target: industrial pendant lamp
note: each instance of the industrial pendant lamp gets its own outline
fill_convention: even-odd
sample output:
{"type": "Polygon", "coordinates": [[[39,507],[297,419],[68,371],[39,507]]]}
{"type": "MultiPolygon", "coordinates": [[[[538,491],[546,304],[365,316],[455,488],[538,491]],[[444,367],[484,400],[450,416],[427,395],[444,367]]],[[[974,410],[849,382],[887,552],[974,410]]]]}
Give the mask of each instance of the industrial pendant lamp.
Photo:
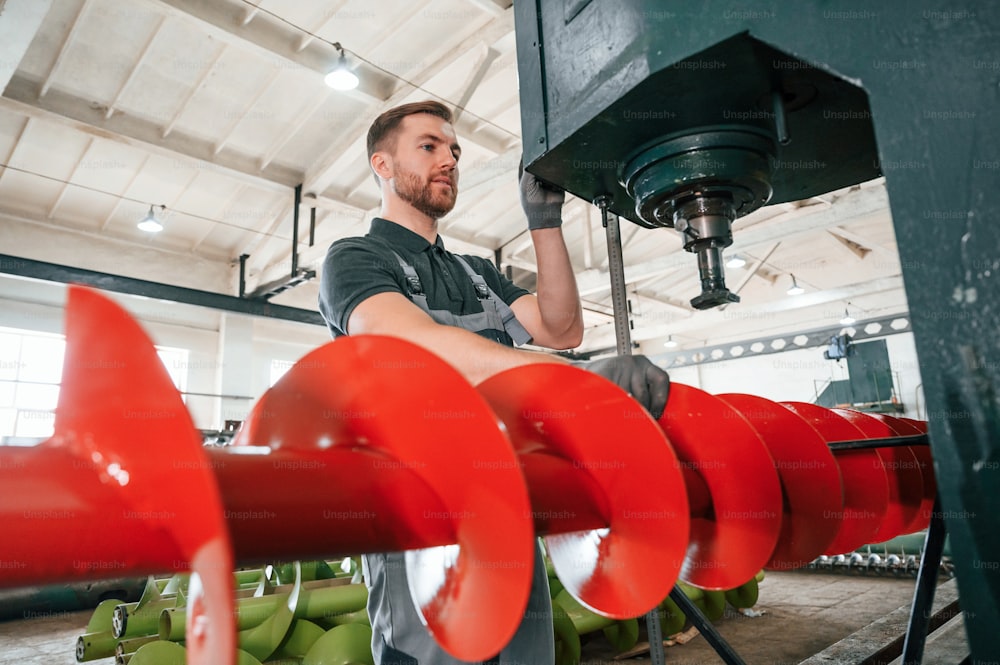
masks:
{"type": "Polygon", "coordinates": [[[143,219],[138,222],[137,227],[144,232],[153,233],[157,233],[163,230],[163,225],[156,217],[154,211],[154,206],[151,204],[148,214],[143,219]]]}
{"type": "Polygon", "coordinates": [[[678,343],[674,340],[672,339],[672,335],[669,335],[667,340],[664,343],[664,347],[669,348],[673,348],[677,347],[678,343]]]}
{"type": "Polygon", "coordinates": [[[348,69],[345,52],[339,42],[332,45],[341,53],[337,64],[325,77],[324,82],[330,87],[336,90],[344,91],[354,89],[359,85],[359,78],[352,72],[348,69]]]}
{"type": "Polygon", "coordinates": [[[854,324],[857,320],[852,316],[850,315],[848,307],[845,307],[845,311],[844,318],[840,319],[839,323],[846,326],[854,324]]]}
{"type": "Polygon", "coordinates": [[[738,254],[734,254],[726,261],[726,266],[733,269],[743,268],[746,264],[746,260],[738,254]]]}
{"type": "Polygon", "coordinates": [[[791,274],[792,284],[789,288],[786,293],[791,296],[802,294],[805,290],[797,284],[794,274],[791,274]]]}

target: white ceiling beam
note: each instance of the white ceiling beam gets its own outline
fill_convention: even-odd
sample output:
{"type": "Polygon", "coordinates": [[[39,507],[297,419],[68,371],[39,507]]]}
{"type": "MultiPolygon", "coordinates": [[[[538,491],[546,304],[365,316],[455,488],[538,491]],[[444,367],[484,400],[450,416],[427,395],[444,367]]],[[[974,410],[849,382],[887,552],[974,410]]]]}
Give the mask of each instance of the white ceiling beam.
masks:
{"type": "Polygon", "coordinates": [[[843,250],[846,255],[859,260],[864,260],[868,254],[873,250],[853,241],[843,237],[827,229],[826,236],[834,241],[834,245],[840,250],[843,250]]]}
{"type": "Polygon", "coordinates": [[[642,293],[637,289],[627,295],[627,299],[634,300],[637,304],[632,310],[632,318],[638,321],[658,318],[664,309],[669,310],[685,318],[692,316],[695,312],[690,305],[681,304],[671,299],[658,297],[652,293],[642,293]],[[653,311],[646,311],[646,305],[653,311]]]}
{"type": "Polygon", "coordinates": [[[338,198],[342,201],[360,210],[370,210],[379,207],[381,202],[381,196],[372,197],[363,193],[363,189],[368,185],[368,178],[372,176],[366,171],[358,175],[351,181],[349,181],[344,189],[346,195],[338,198]]]}
{"type": "Polygon", "coordinates": [[[56,211],[80,169],[82,165],[94,144],[96,138],[90,137],[80,157],[77,161],[69,176],[63,184],[55,200],[48,210],[46,217],[52,219],[56,211]]]}
{"type": "Polygon", "coordinates": [[[143,158],[142,162],[132,175],[128,183],[121,194],[116,200],[111,210],[102,223],[100,230],[104,232],[111,220],[117,212],[125,196],[126,197],[136,181],[142,173],[150,159],[151,155],[147,153],[143,158]]]}
{"type": "Polygon", "coordinates": [[[470,73],[458,88],[462,93],[460,98],[454,105],[453,113],[454,121],[457,124],[472,96],[484,79],[492,64],[500,54],[484,42],[480,42],[470,73]]]}
{"type": "MultiPolygon", "coordinates": [[[[307,169],[303,182],[305,191],[320,194],[332,185],[344,164],[342,160],[344,155],[353,144],[363,139],[364,133],[373,120],[385,111],[399,104],[413,93],[413,88],[404,86],[379,105],[366,113],[361,114],[355,122],[343,132],[342,139],[331,144],[322,156],[307,169]]],[[[451,65],[465,57],[467,53],[481,42],[492,44],[513,30],[513,14],[509,12],[492,21],[475,35],[468,37],[410,80],[414,84],[420,86],[451,65]]]]}
{"type": "MultiPolygon", "coordinates": [[[[206,2],[202,0],[143,0],[195,26],[213,38],[246,51],[252,51],[275,64],[275,70],[287,69],[290,63],[315,73],[317,85],[322,85],[322,80],[339,59],[338,51],[324,40],[313,40],[300,51],[296,50],[295,39],[290,37],[292,28],[275,21],[242,22],[242,15],[238,6],[224,2],[206,2]]],[[[357,62],[354,70],[361,80],[358,89],[341,93],[366,103],[383,101],[397,85],[396,79],[363,62],[357,62]]],[[[302,34],[295,29],[294,36],[302,34]]]]}
{"type": "MultiPolygon", "coordinates": [[[[336,18],[336,13],[346,4],[347,0],[337,0],[334,2],[327,2],[323,8],[323,15],[320,20],[307,29],[307,32],[315,34],[321,31],[336,18]]],[[[295,53],[303,51],[314,39],[313,34],[303,34],[298,41],[295,47],[295,53]]]]}
{"type": "Polygon", "coordinates": [[[0,92],[6,86],[17,69],[52,5],[53,0],[6,0],[6,3],[0,2],[0,59],[0,92]]]}
{"type": "Polygon", "coordinates": [[[77,31],[87,10],[91,0],[82,0],[79,8],[72,21],[54,62],[52,66],[42,82],[37,97],[42,98],[47,94],[65,59],[67,53],[71,46],[77,31]]]}
{"type": "Polygon", "coordinates": [[[272,239],[276,231],[284,221],[291,216],[294,206],[294,199],[290,192],[286,197],[286,202],[282,204],[277,214],[273,216],[263,231],[259,231],[247,245],[245,245],[241,252],[256,258],[257,249],[261,247],[263,243],[272,239]]]}
{"type": "Polygon", "coordinates": [[[114,113],[125,92],[146,60],[151,49],[166,20],[166,16],[161,16],[126,78],[113,98],[108,104],[105,113],[105,119],[110,118],[114,113]]]}
{"type": "Polygon", "coordinates": [[[411,0],[406,9],[393,14],[393,19],[382,26],[380,30],[369,38],[365,48],[365,52],[370,52],[382,44],[388,41],[401,29],[405,26],[408,21],[419,12],[424,10],[429,3],[429,0],[411,0]]]}
{"type": "Polygon", "coordinates": [[[231,151],[217,157],[212,154],[212,144],[208,141],[175,131],[168,139],[163,139],[158,125],[129,114],[117,114],[106,120],[101,113],[91,108],[88,101],[60,90],[54,90],[43,99],[37,99],[38,83],[16,74],[0,98],[0,109],[56,123],[84,133],[149,152],[194,168],[210,169],[241,182],[246,182],[268,191],[286,191],[301,181],[302,174],[279,164],[272,164],[263,174],[256,159],[231,151]]]}
{"type": "MultiPolygon", "coordinates": [[[[29,127],[33,122],[33,117],[26,117],[24,123],[18,133],[11,148],[4,161],[4,165],[12,164],[22,140],[29,127]]],[[[2,182],[3,176],[7,173],[8,169],[5,165],[0,168],[0,182],[2,182]]]]}
{"type": "Polygon", "coordinates": [[[259,12],[259,7],[265,0],[244,0],[248,6],[240,20],[240,26],[247,26],[259,12]]]}
{"type": "Polygon", "coordinates": [[[296,114],[296,121],[287,124],[283,133],[272,144],[261,159],[260,166],[262,170],[266,168],[283,148],[296,136],[319,109],[329,98],[332,89],[324,88],[318,90],[318,94],[310,105],[296,114]]]}
{"type": "Polygon", "coordinates": [[[194,86],[190,88],[174,115],[166,125],[162,128],[161,138],[166,139],[173,130],[179,120],[187,110],[193,98],[204,88],[208,81],[211,74],[221,59],[227,48],[227,45],[223,43],[217,51],[208,65],[202,72],[199,77],[194,86]]]}
{"type": "Polygon", "coordinates": [[[221,136],[215,144],[213,150],[213,156],[217,156],[232,137],[239,125],[275,82],[281,74],[281,69],[275,69],[260,87],[245,107],[241,113],[237,114],[227,128],[223,131],[221,136]]]}
{"type": "MultiPolygon", "coordinates": [[[[154,205],[163,205],[164,209],[163,213],[164,217],[163,222],[166,227],[168,221],[175,213],[174,209],[202,173],[202,170],[196,170],[173,198],[167,203],[162,202],[154,205]]],[[[184,214],[182,211],[175,214],[184,214]]]]}
{"type": "MultiPolygon", "coordinates": [[[[520,98],[518,90],[514,90],[512,94],[486,111],[483,115],[487,118],[493,118],[510,109],[515,106],[519,106],[520,98]]],[[[508,56],[506,55],[502,58],[494,63],[499,71],[501,62],[506,63],[508,56]]],[[[511,58],[512,65],[516,58],[511,58]]],[[[514,55],[516,56],[516,51],[514,55]]]]}
{"type": "Polygon", "coordinates": [[[844,228],[840,226],[827,229],[829,233],[858,244],[885,257],[898,261],[899,256],[898,251],[884,246],[869,239],[863,235],[844,228]]]}
{"type": "Polygon", "coordinates": [[[501,3],[494,2],[493,0],[466,0],[467,3],[487,12],[494,16],[499,16],[511,6],[511,2],[505,2],[501,0],[501,3]]]}
{"type": "MultiPolygon", "coordinates": [[[[246,184],[240,184],[229,198],[221,207],[221,219],[225,220],[232,207],[243,195],[247,189],[246,184]]],[[[215,224],[206,224],[204,229],[195,240],[192,244],[189,251],[196,251],[218,226],[215,224]]]]}
{"type": "Polygon", "coordinates": [[[521,145],[518,145],[483,163],[476,170],[469,173],[461,172],[459,195],[465,200],[473,199],[479,201],[501,186],[515,183],[517,179],[517,167],[522,154],[521,145]]]}

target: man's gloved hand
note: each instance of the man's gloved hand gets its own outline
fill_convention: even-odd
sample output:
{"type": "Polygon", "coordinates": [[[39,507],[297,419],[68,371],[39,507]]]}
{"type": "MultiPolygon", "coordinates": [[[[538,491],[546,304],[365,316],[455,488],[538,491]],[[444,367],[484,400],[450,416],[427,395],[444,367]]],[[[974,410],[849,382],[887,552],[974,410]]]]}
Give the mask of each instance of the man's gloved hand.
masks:
{"type": "Polygon", "coordinates": [[[654,364],[646,356],[638,355],[636,356],[619,356],[591,361],[575,362],[574,365],[595,373],[611,381],[627,392],[653,415],[658,420],[664,412],[669,392],[670,380],[667,372],[654,364]]]}
{"type": "Polygon", "coordinates": [[[565,193],[561,190],[542,182],[530,173],[524,170],[522,161],[519,165],[519,177],[520,197],[522,208],[527,218],[529,230],[560,227],[562,223],[561,211],[565,198],[565,193]]]}

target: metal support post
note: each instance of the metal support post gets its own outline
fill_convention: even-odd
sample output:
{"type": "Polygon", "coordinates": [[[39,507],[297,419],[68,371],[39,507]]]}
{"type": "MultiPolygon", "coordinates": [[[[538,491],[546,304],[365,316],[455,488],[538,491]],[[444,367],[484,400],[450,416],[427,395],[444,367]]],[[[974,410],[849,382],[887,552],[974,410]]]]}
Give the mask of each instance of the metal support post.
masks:
{"type": "MultiPolygon", "coordinates": [[[[675,586],[670,593],[670,597],[709,643],[727,665],[746,665],[743,660],[718,632],[714,626],[691,600],[679,587],[675,586]]],[[[662,641],[660,648],[662,653],[662,641]]]]}
{"type": "Polygon", "coordinates": [[[931,518],[918,571],[910,618],[904,642],[902,661],[903,665],[920,665],[923,659],[923,654],[937,582],[938,572],[941,561],[945,537],[945,527],[939,497],[934,500],[931,518]]]}

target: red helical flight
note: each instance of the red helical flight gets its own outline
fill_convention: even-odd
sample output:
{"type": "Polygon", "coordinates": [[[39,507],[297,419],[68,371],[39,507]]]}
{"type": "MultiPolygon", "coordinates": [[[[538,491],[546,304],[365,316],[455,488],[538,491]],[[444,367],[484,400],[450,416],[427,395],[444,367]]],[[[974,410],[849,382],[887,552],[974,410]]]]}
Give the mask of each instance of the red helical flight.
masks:
{"type": "Polygon", "coordinates": [[[235,651],[231,570],[235,565],[406,550],[412,595],[435,639],[460,660],[482,660],[496,654],[516,631],[529,593],[535,535],[543,535],[559,578],[582,605],[614,619],[638,616],[657,606],[679,578],[706,589],[728,589],[746,582],[762,568],[786,569],[925,527],[935,491],[926,446],[831,451],[830,443],[901,436],[926,431],[922,422],[735,394],[716,396],[675,383],[659,423],[617,386],[584,370],[556,363],[509,369],[473,388],[446,362],[406,341],[385,337],[340,338],[306,355],[258,401],[231,447],[205,449],[149,338],[119,306],[89,289],[72,286],[67,307],[67,352],[53,438],[34,448],[0,448],[0,524],[6,536],[0,548],[0,587],[193,570],[187,613],[188,663],[233,664],[235,651]]]}

